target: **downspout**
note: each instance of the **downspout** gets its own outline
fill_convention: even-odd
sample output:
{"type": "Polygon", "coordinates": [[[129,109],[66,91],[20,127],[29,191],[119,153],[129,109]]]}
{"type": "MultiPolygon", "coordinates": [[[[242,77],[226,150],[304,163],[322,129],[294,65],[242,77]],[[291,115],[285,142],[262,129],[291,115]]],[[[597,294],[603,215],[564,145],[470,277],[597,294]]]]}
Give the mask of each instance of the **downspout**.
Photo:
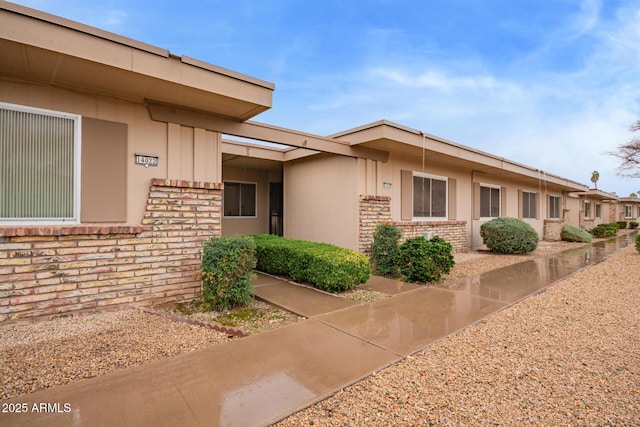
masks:
{"type": "Polygon", "coordinates": [[[474,215],[474,209],[475,203],[474,196],[475,198],[474,189],[474,170],[472,169],[470,173],[471,177],[471,203],[469,204],[471,209],[469,217],[470,219],[469,224],[470,222],[470,233],[469,240],[470,238],[469,246],[473,251],[474,245],[474,224],[475,220],[474,215]]]}
{"type": "Polygon", "coordinates": [[[425,162],[426,144],[426,137],[425,135],[421,130],[420,133],[422,136],[422,173],[425,173],[425,162]]]}

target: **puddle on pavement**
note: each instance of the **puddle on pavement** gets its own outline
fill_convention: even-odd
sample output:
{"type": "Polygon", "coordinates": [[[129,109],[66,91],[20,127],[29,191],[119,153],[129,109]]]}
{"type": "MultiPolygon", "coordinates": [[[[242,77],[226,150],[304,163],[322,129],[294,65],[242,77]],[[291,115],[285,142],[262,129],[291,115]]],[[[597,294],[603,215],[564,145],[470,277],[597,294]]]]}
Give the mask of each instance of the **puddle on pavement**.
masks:
{"type": "Polygon", "coordinates": [[[602,261],[617,251],[633,244],[634,233],[622,235],[605,241],[596,242],[579,248],[567,250],[548,257],[530,260],[491,271],[478,275],[450,282],[446,286],[440,285],[443,289],[455,291],[509,303],[517,301],[564,278],[578,270],[602,261]]]}

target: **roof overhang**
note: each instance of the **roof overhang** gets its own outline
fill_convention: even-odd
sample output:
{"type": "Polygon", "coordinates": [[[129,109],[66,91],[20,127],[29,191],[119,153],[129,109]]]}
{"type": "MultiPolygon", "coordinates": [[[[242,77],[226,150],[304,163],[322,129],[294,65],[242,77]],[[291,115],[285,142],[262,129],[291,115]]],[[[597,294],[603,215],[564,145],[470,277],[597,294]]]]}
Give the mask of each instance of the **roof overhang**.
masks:
{"type": "Polygon", "coordinates": [[[152,119],[161,122],[173,123],[215,131],[228,135],[285,145],[301,149],[294,152],[287,152],[285,160],[292,160],[321,152],[386,162],[388,158],[388,152],[381,150],[364,147],[352,147],[348,142],[320,136],[252,121],[243,122],[224,118],[201,111],[190,110],[157,103],[149,102],[148,107],[152,119]]]}
{"type": "Polygon", "coordinates": [[[238,120],[246,120],[270,108],[272,103],[273,84],[188,57],[174,55],[163,49],[32,9],[6,2],[0,3],[0,78],[39,83],[84,92],[142,102],[149,100],[196,109],[238,120]]]}
{"type": "Polygon", "coordinates": [[[621,199],[617,195],[610,193],[597,189],[588,189],[590,190],[578,193],[578,195],[587,198],[591,200],[602,201],[618,201],[621,199]]]}
{"type": "Polygon", "coordinates": [[[421,156],[423,149],[427,162],[449,165],[456,164],[477,173],[503,177],[507,176],[517,180],[535,182],[543,181],[547,184],[555,185],[565,191],[587,191],[588,187],[580,183],[500,157],[437,137],[423,132],[388,121],[383,120],[335,134],[331,136],[348,141],[353,146],[369,147],[375,149],[384,149],[389,151],[421,156]]]}

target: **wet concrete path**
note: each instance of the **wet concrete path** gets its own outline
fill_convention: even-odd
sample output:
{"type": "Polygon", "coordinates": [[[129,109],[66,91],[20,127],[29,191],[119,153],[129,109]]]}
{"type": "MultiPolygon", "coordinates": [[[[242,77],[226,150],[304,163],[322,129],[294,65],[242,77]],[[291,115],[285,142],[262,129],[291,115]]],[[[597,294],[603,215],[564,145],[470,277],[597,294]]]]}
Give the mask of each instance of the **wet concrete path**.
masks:
{"type": "Polygon", "coordinates": [[[584,267],[601,261],[614,252],[633,243],[633,236],[627,235],[543,258],[531,260],[469,278],[448,283],[446,287],[420,287],[386,279],[375,278],[366,286],[395,296],[370,304],[360,304],[261,274],[256,281],[256,295],[303,315],[309,319],[273,331],[240,339],[195,352],[20,397],[3,403],[26,403],[30,409],[33,403],[70,404],[70,412],[30,412],[22,414],[0,413],[0,426],[111,426],[115,425],[158,426],[240,426],[267,425],[325,398],[333,393],[422,349],[428,345],[542,289],[584,267]]]}

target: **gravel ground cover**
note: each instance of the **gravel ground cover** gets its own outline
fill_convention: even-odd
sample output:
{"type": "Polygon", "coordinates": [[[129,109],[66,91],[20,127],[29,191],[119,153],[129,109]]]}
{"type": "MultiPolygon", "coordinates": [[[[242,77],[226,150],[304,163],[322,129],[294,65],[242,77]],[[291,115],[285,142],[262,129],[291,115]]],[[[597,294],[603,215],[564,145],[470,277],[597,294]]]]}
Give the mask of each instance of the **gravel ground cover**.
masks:
{"type": "MultiPolygon", "coordinates": [[[[455,336],[438,343],[426,350],[339,393],[335,396],[283,421],[280,425],[430,425],[499,425],[503,424],[578,425],[634,425],[633,420],[640,419],[640,386],[634,376],[639,367],[638,286],[631,286],[640,262],[637,252],[630,248],[605,262],[580,272],[543,294],[528,299],[455,336]],[[545,300],[566,287],[574,291],[545,300]]],[[[0,326],[0,373],[2,377],[0,396],[5,399],[218,344],[230,340],[227,334],[134,310],[83,314],[30,324],[0,326]]],[[[459,278],[581,245],[579,243],[542,243],[533,255],[508,256],[479,252],[456,255],[456,265],[448,278],[459,278]]],[[[278,309],[257,301],[252,308],[261,316],[227,316],[227,320],[250,333],[259,333],[300,319],[286,312],[273,318],[278,309]]],[[[342,296],[362,302],[372,302],[388,296],[356,289],[342,296]]]]}
{"type": "Polygon", "coordinates": [[[341,391],[335,395],[280,422],[278,426],[318,425],[322,426],[405,425],[470,426],[484,425],[597,426],[637,426],[640,422],[640,286],[637,273],[640,268],[640,254],[631,246],[601,263],[578,272],[540,294],[531,297],[431,346],[395,365],[341,391]]]}
{"type": "Polygon", "coordinates": [[[8,399],[47,388],[101,375],[113,371],[139,365],[228,341],[228,335],[210,329],[179,322],[133,309],[119,311],[85,314],[34,323],[0,327],[0,376],[2,380],[0,399],[8,399]]]}

